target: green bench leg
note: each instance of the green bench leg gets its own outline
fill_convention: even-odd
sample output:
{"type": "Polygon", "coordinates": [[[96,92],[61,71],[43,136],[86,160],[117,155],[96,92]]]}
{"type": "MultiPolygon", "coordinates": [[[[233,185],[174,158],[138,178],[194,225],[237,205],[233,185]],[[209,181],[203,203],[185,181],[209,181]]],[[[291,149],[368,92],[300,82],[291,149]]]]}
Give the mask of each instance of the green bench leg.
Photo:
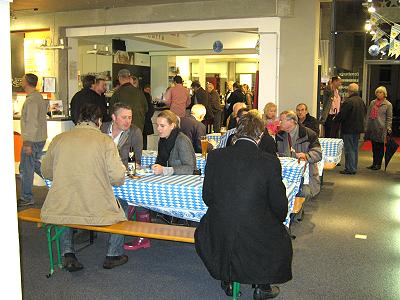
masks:
{"type": "Polygon", "coordinates": [[[236,282],[233,282],[233,300],[237,300],[237,299],[240,295],[240,283],[236,282]]]}
{"type": "Polygon", "coordinates": [[[54,242],[56,243],[57,255],[57,264],[59,268],[62,268],[62,260],[61,255],[60,242],[59,238],[62,232],[64,231],[65,227],[59,227],[55,225],[44,224],[43,226],[46,228],[46,233],[48,246],[48,250],[50,262],[50,271],[48,275],[45,276],[48,278],[54,273],[55,264],[54,262],[53,251],[53,247],[52,243],[54,242]],[[53,237],[51,232],[54,227],[55,235],[54,233],[53,237]]]}

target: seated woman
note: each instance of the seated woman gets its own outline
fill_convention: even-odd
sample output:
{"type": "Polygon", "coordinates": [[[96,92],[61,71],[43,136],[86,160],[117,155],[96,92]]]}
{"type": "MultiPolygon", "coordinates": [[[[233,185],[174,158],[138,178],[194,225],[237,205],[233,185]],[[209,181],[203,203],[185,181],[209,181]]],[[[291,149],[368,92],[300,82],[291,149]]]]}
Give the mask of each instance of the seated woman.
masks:
{"type": "Polygon", "coordinates": [[[169,110],[164,110],[157,116],[157,130],[160,137],[158,145],[158,153],[156,163],[151,167],[155,175],[192,175],[196,169],[196,160],[194,150],[191,142],[188,137],[179,130],[178,125],[178,118],[174,113],[169,110]]]}

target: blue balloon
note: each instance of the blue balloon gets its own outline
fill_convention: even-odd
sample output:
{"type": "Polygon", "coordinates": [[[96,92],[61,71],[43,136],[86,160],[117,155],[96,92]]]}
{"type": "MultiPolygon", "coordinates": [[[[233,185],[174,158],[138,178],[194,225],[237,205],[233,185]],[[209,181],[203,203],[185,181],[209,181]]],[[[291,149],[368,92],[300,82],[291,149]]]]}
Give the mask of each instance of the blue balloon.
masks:
{"type": "Polygon", "coordinates": [[[213,45],[213,51],[217,53],[218,53],[222,52],[223,48],[223,45],[221,41],[218,40],[214,42],[213,45]]]}
{"type": "Polygon", "coordinates": [[[374,45],[376,44],[372,45],[371,45],[368,50],[368,51],[371,56],[375,56],[379,55],[380,50],[378,45],[374,45]]]}

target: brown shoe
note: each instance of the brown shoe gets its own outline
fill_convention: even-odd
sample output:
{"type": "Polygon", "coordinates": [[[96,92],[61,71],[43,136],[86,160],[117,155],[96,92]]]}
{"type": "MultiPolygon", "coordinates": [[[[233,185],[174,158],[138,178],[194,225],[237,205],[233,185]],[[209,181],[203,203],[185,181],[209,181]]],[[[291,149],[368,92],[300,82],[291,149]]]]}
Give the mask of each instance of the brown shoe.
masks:
{"type": "Polygon", "coordinates": [[[120,255],[122,256],[106,256],[106,258],[103,265],[103,268],[107,269],[111,269],[118,266],[125,264],[128,260],[128,256],[124,255],[120,255]]]}

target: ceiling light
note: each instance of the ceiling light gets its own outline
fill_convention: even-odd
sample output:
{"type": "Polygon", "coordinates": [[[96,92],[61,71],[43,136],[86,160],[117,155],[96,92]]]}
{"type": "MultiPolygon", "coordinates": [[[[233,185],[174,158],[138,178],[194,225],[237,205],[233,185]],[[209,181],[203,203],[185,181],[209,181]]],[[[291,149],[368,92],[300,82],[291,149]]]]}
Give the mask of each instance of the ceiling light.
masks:
{"type": "Polygon", "coordinates": [[[93,49],[86,51],[86,54],[91,54],[107,56],[111,56],[112,54],[111,50],[110,52],[108,46],[105,46],[105,50],[102,50],[98,49],[97,44],[94,44],[93,47],[93,49]]]}
{"type": "Polygon", "coordinates": [[[372,13],[376,12],[376,10],[374,6],[370,6],[368,9],[369,14],[370,13],[372,13]]]}
{"type": "Polygon", "coordinates": [[[370,23],[369,24],[368,20],[364,27],[366,31],[370,31],[372,27],[370,23]]]}
{"type": "Polygon", "coordinates": [[[63,38],[60,38],[59,40],[59,44],[56,44],[50,43],[50,45],[47,44],[47,40],[44,40],[42,45],[39,46],[38,49],[45,50],[63,50],[72,49],[71,47],[65,46],[63,38]]]}

